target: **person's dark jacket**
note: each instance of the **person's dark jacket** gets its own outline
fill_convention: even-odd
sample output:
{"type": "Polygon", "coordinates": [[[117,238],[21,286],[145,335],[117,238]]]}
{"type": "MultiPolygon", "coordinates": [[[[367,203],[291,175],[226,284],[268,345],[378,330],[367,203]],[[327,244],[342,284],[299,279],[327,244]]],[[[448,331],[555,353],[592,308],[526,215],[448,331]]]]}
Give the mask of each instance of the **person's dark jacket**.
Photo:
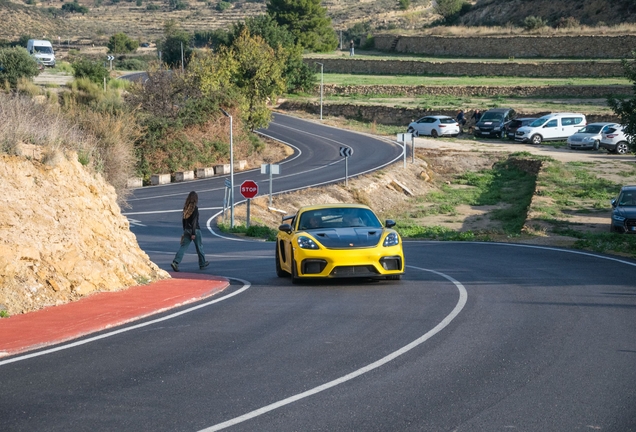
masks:
{"type": "Polygon", "coordinates": [[[196,229],[200,229],[199,222],[199,216],[198,207],[195,208],[193,212],[188,218],[182,218],[183,230],[188,231],[192,234],[194,234],[196,229]]]}

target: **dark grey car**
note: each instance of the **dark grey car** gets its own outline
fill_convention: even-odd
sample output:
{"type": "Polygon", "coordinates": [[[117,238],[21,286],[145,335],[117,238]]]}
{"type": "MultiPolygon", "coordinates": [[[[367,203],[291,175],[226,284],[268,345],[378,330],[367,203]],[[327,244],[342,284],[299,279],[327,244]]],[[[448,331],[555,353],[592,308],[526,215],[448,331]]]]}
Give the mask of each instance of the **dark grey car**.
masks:
{"type": "Polygon", "coordinates": [[[505,127],[509,122],[515,118],[516,112],[510,108],[498,108],[494,109],[491,109],[485,112],[480,119],[481,120],[474,125],[474,137],[494,137],[503,138],[506,136],[505,127]]]}
{"type": "Polygon", "coordinates": [[[610,229],[612,232],[629,233],[636,234],[636,185],[623,186],[617,199],[612,200],[613,209],[611,219],[611,225],[610,229]]]}

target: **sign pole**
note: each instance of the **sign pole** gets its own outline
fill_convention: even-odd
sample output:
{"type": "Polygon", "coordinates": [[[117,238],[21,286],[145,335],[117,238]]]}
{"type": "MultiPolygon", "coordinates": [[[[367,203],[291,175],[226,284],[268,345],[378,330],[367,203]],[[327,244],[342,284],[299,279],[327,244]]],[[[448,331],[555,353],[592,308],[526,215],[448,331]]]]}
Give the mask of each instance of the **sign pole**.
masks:
{"type": "Polygon", "coordinates": [[[272,197],[273,179],[273,170],[271,166],[271,165],[267,168],[269,168],[269,207],[272,207],[272,197]]]}
{"type": "Polygon", "coordinates": [[[414,136],[415,135],[411,134],[411,138],[412,158],[412,163],[416,162],[415,161],[415,151],[414,136]]]}
{"type": "Polygon", "coordinates": [[[246,224],[246,228],[249,228],[250,226],[250,215],[251,199],[247,199],[247,207],[246,224]]]}

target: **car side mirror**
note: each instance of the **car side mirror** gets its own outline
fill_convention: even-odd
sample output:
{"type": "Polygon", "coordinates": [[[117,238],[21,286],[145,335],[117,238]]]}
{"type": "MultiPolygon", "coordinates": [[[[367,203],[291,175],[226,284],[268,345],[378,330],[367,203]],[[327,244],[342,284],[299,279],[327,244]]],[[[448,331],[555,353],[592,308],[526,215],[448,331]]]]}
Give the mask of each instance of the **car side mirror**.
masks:
{"type": "Polygon", "coordinates": [[[391,228],[395,226],[396,224],[397,223],[393,220],[387,219],[385,222],[385,227],[387,228],[391,228]]]}
{"type": "Polygon", "coordinates": [[[611,202],[612,207],[616,207],[617,203],[617,200],[616,199],[612,199],[611,202]]]}
{"type": "Polygon", "coordinates": [[[291,234],[292,230],[292,228],[290,224],[286,223],[285,224],[281,224],[278,229],[280,230],[278,231],[283,231],[287,233],[287,234],[291,234]]]}

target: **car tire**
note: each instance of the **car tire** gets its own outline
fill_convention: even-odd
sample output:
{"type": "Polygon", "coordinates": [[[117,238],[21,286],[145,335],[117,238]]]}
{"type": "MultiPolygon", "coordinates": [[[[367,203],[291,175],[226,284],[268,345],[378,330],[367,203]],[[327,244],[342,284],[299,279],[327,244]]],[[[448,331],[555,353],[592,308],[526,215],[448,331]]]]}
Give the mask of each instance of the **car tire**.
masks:
{"type": "Polygon", "coordinates": [[[276,273],[278,277],[284,277],[288,276],[288,273],[281,269],[280,260],[279,246],[277,245],[275,252],[276,256],[275,257],[275,263],[276,273]]]}
{"type": "Polygon", "coordinates": [[[499,135],[499,138],[502,139],[506,138],[506,132],[503,130],[502,130],[499,135]]]}
{"type": "Polygon", "coordinates": [[[537,134],[536,134],[531,137],[531,143],[535,145],[539,145],[541,144],[543,140],[541,135],[537,134]]]}
{"type": "Polygon", "coordinates": [[[593,145],[593,150],[597,151],[599,150],[600,142],[599,140],[595,140],[594,144],[593,145]]]}
{"type": "Polygon", "coordinates": [[[627,153],[628,151],[628,146],[626,142],[620,142],[616,145],[615,150],[615,152],[622,155],[627,153]]]}
{"type": "Polygon", "coordinates": [[[295,259],[292,258],[291,269],[292,270],[291,275],[291,280],[292,284],[298,284],[300,283],[300,279],[298,276],[297,272],[297,268],[295,259]]]}
{"type": "Polygon", "coordinates": [[[433,129],[431,132],[431,136],[434,138],[438,138],[439,134],[438,134],[437,130],[433,129]]]}
{"type": "Polygon", "coordinates": [[[388,275],[387,277],[386,275],[386,280],[401,280],[402,275],[388,275]]]}

